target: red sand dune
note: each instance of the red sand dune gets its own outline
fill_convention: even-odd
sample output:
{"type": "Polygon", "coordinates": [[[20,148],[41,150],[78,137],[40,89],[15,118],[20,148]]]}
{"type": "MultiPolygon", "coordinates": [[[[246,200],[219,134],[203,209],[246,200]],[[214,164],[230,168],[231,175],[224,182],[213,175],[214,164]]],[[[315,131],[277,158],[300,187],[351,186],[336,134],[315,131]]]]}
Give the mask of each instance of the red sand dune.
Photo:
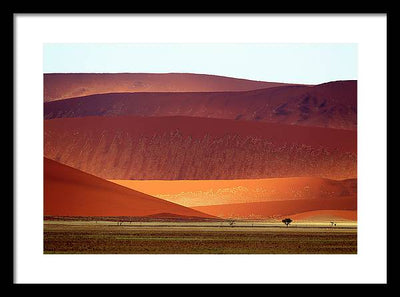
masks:
{"type": "Polygon", "coordinates": [[[292,219],[298,221],[304,220],[305,221],[326,221],[330,220],[335,221],[348,220],[353,221],[357,221],[357,211],[355,210],[319,210],[315,211],[311,211],[297,214],[291,216],[292,219]]]}
{"type": "Polygon", "coordinates": [[[222,205],[206,206],[193,207],[193,209],[223,218],[252,219],[258,219],[279,218],[283,216],[292,215],[300,213],[318,210],[357,210],[357,200],[356,196],[348,196],[348,197],[329,199],[292,200],[286,201],[257,202],[251,203],[227,204],[222,205]]]}
{"type": "Polygon", "coordinates": [[[44,156],[70,166],[106,179],[152,179],[165,180],[188,179],[249,179],[275,177],[295,177],[308,176],[335,179],[357,178],[357,135],[355,131],[243,121],[182,117],[147,118],[143,117],[121,116],[117,117],[92,117],[46,120],[44,124],[44,156]]]}
{"type": "Polygon", "coordinates": [[[339,181],[319,178],[303,177],[293,177],[290,178],[248,179],[226,180],[175,180],[171,181],[155,180],[109,180],[126,187],[134,189],[147,194],[175,203],[189,207],[211,205],[256,202],[287,200],[330,198],[329,199],[357,194],[357,179],[345,180],[339,181]]]}
{"type": "Polygon", "coordinates": [[[66,117],[109,116],[126,115],[159,117],[164,116],[181,116],[260,121],[274,123],[334,128],[352,130],[357,130],[357,81],[337,81],[314,86],[286,86],[241,92],[166,93],[122,93],[100,94],[45,103],[44,108],[44,119],[66,117]]]}
{"type": "Polygon", "coordinates": [[[44,216],[146,216],[166,213],[183,216],[207,218],[212,218],[212,216],[194,210],[123,187],[51,160],[44,158],[44,216]]]}
{"type": "Polygon", "coordinates": [[[74,97],[98,94],[120,92],[199,92],[239,91],[250,90],[280,86],[289,84],[270,82],[257,81],[212,75],[184,73],[165,73],[161,74],[151,73],[53,73],[49,74],[44,74],[44,98],[45,102],[50,101],[74,97]]]}

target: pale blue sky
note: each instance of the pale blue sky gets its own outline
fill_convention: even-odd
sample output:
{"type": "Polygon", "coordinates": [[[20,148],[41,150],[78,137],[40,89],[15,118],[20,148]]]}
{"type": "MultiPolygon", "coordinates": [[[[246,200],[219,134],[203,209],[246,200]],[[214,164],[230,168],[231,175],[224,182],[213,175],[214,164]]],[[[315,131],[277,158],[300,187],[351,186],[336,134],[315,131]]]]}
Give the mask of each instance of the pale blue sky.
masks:
{"type": "Polygon", "coordinates": [[[210,74],[264,81],[315,84],[338,80],[357,79],[357,44],[245,44],[241,43],[235,44],[218,43],[202,44],[81,44],[44,44],[44,62],[43,69],[44,73],[113,73],[120,72],[143,73],[163,73],[176,72],[210,74]]]}

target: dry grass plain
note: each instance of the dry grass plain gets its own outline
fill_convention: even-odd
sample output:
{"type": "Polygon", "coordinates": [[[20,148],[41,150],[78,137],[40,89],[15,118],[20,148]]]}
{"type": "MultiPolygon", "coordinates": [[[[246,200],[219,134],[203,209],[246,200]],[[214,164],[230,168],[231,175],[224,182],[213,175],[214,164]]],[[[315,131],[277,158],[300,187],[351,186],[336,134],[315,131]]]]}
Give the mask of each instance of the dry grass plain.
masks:
{"type": "Polygon", "coordinates": [[[236,222],[231,227],[228,222],[125,222],[120,225],[115,221],[53,221],[45,220],[44,225],[44,254],[51,254],[357,254],[357,226],[355,222],[337,222],[337,227],[331,227],[329,222],[298,222],[286,227],[278,221],[264,222],[236,222]]]}

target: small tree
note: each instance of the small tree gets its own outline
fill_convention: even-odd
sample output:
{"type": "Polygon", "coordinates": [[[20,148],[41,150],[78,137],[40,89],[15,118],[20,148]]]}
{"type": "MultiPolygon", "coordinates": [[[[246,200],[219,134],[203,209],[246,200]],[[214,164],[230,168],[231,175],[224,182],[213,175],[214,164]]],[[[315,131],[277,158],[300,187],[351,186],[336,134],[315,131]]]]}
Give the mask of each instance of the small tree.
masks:
{"type": "Polygon", "coordinates": [[[289,225],[292,221],[292,219],[288,218],[286,218],[281,221],[288,227],[289,225]]]}

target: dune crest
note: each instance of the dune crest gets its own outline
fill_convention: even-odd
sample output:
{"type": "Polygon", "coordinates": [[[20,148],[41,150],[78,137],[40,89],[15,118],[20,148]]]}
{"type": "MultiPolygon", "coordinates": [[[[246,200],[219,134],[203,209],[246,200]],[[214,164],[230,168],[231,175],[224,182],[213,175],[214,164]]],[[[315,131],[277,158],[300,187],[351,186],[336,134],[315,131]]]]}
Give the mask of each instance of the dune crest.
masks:
{"type": "Polygon", "coordinates": [[[284,83],[256,81],[214,75],[187,73],[50,73],[44,75],[44,98],[45,102],[68,98],[98,94],[118,92],[203,92],[240,91],[288,85],[284,83]]]}

